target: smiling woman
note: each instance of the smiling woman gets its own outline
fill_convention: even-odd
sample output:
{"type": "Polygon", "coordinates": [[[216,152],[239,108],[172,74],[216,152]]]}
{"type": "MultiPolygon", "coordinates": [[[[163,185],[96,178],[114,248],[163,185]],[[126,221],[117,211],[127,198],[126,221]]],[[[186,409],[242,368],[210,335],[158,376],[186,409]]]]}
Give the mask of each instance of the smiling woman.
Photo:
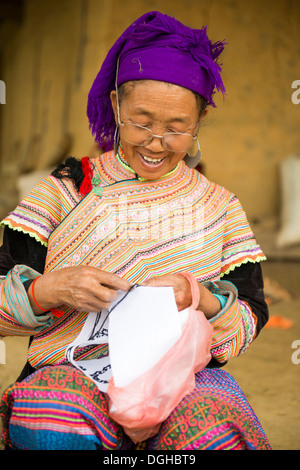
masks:
{"type": "MultiPolygon", "coordinates": [[[[149,450],[188,449],[270,449],[269,442],[258,420],[237,383],[222,367],[228,360],[246,351],[269,318],[264,296],[260,261],[265,259],[237,197],[226,189],[208,180],[195,169],[200,153],[198,138],[199,127],[213,101],[215,91],[225,92],[218,59],[224,48],[224,42],[211,43],[204,29],[194,30],[159,12],[149,12],[130,25],[109,51],[89,93],[87,111],[91,132],[105,153],[94,159],[85,157],[80,160],[71,157],[35,187],[3,221],[4,239],[0,254],[0,335],[31,335],[27,364],[18,380],[3,394],[0,410],[3,421],[3,440],[9,449],[135,449],[135,445],[121,426],[110,415],[107,396],[89,376],[73,367],[65,352],[88,322],[89,314],[109,307],[116,298],[119,290],[128,292],[134,284],[157,287],[171,285],[178,311],[191,307],[192,295],[190,284],[182,273],[190,273],[197,293],[196,309],[213,328],[209,362],[204,370],[196,370],[194,391],[180,400],[153,436],[137,446],[149,450]],[[194,158],[189,153],[193,142],[197,142],[199,151],[194,158]]],[[[108,346],[94,344],[75,350],[74,360],[104,359],[109,362],[108,346]]]]}

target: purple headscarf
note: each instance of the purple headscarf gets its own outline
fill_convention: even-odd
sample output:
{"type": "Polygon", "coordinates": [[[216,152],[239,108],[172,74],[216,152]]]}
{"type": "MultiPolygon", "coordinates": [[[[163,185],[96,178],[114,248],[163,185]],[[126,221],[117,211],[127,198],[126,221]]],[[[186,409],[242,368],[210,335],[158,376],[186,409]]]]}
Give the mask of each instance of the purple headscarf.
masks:
{"type": "Polygon", "coordinates": [[[208,39],[205,26],[201,30],[189,28],[175,19],[156,11],[145,14],[129,26],[110,49],[96,78],[89,93],[87,112],[91,131],[102,149],[109,150],[113,148],[113,137],[116,125],[110,100],[110,92],[115,89],[115,82],[118,58],[119,65],[117,86],[129,80],[149,79],[167,82],[182,86],[203,96],[209,104],[215,107],[213,96],[215,89],[225,94],[225,89],[221,76],[221,66],[216,62],[224,47],[225,42],[218,42],[214,44],[208,39]]]}

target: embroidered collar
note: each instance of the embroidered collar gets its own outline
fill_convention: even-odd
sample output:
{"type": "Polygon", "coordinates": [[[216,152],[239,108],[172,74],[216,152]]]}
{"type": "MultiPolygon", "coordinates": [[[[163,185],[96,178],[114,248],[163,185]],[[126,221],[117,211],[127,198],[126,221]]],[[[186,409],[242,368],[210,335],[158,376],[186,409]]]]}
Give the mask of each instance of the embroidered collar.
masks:
{"type": "Polygon", "coordinates": [[[123,150],[121,146],[119,146],[118,153],[115,155],[117,160],[122,167],[126,170],[133,174],[137,179],[139,178],[131,167],[126,160],[125,157],[123,150]]]}
{"type": "Polygon", "coordinates": [[[124,152],[120,146],[117,154],[113,151],[108,152],[100,156],[93,160],[94,166],[93,176],[91,181],[94,193],[101,196],[104,187],[114,183],[129,180],[136,180],[140,182],[147,182],[151,184],[158,184],[167,180],[171,177],[172,178],[178,173],[182,172],[186,167],[183,161],[179,162],[171,171],[156,180],[148,180],[137,175],[125,159],[124,152]]]}
{"type": "MultiPolygon", "coordinates": [[[[139,180],[140,181],[149,181],[145,178],[139,177],[130,166],[126,160],[125,157],[123,150],[121,146],[119,146],[118,153],[116,154],[116,158],[123,167],[135,176],[135,178],[139,180]]],[[[179,165],[179,162],[171,171],[162,176],[159,180],[162,179],[171,175],[175,172],[179,165]]]]}

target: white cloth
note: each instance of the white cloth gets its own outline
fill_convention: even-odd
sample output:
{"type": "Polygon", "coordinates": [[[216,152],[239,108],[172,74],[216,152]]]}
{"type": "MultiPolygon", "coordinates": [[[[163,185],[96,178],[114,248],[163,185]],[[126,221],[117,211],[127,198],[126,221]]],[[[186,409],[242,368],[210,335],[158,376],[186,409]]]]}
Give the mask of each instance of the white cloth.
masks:
{"type": "Polygon", "coordinates": [[[125,386],[154,365],[170,348],[181,336],[183,325],[187,317],[188,309],[178,312],[172,287],[157,287],[135,286],[130,292],[126,293],[119,291],[117,299],[111,304],[110,308],[97,313],[93,312],[89,314],[81,332],[75,340],[66,348],[66,357],[70,363],[81,370],[95,382],[101,391],[106,392],[111,377],[113,376],[115,386],[120,387],[125,386]],[[84,360],[75,360],[74,355],[76,348],[109,343],[109,356],[100,359],[84,360]]]}

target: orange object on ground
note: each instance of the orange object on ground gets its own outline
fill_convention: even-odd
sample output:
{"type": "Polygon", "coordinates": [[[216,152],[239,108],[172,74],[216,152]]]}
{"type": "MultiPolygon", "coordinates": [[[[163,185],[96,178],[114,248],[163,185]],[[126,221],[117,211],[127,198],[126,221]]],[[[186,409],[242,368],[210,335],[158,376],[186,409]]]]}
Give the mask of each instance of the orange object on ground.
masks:
{"type": "Polygon", "coordinates": [[[292,327],[294,323],[293,321],[289,319],[279,315],[274,315],[276,316],[271,316],[269,320],[265,326],[265,328],[271,328],[284,329],[288,329],[292,327]]]}

